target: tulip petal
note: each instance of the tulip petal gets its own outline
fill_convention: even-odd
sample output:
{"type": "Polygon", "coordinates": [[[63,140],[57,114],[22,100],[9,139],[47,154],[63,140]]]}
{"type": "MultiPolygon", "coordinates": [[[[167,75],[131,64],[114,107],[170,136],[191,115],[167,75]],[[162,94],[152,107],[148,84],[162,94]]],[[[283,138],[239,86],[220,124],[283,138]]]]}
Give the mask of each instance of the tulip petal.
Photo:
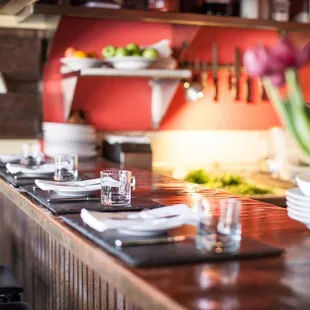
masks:
{"type": "Polygon", "coordinates": [[[258,47],[247,50],[245,54],[244,55],[243,62],[246,69],[249,74],[249,75],[256,76],[262,76],[266,74],[268,67],[268,52],[267,48],[259,46],[258,47]]]}
{"type": "Polygon", "coordinates": [[[277,72],[279,73],[274,73],[270,75],[269,76],[270,79],[272,83],[275,87],[279,87],[285,84],[285,77],[284,72],[277,72]]]}
{"type": "Polygon", "coordinates": [[[279,40],[277,44],[272,50],[273,55],[283,64],[285,68],[291,67],[291,66],[295,67],[296,66],[298,51],[294,46],[291,41],[286,38],[283,38],[279,40]]]}
{"type": "Polygon", "coordinates": [[[303,66],[309,62],[310,60],[310,42],[298,53],[297,58],[297,68],[299,68],[303,66]]]}

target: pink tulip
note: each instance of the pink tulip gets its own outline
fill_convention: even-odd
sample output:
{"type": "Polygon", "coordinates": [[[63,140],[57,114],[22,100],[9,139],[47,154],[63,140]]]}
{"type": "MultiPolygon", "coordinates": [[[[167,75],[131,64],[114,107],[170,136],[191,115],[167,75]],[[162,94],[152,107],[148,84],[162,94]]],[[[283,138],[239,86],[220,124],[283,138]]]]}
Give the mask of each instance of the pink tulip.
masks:
{"type": "Polygon", "coordinates": [[[285,83],[285,79],[284,74],[286,69],[291,68],[299,68],[309,62],[310,52],[310,44],[306,45],[301,51],[297,50],[289,40],[285,38],[279,40],[276,46],[272,48],[258,45],[256,48],[248,49],[244,56],[244,65],[247,71],[250,75],[262,77],[265,76],[269,76],[274,85],[278,87],[285,83]]]}

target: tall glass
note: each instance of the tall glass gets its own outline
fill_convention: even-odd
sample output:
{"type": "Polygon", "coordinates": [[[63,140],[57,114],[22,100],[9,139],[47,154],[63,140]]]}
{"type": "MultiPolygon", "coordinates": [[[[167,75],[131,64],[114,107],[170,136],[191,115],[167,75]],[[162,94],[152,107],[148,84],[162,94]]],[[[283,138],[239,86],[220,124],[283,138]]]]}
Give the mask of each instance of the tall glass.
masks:
{"type": "Polygon", "coordinates": [[[57,181],[72,181],[77,180],[78,176],[78,156],[74,154],[70,154],[68,155],[56,155],[55,158],[55,165],[54,180],[57,181]]]}
{"type": "Polygon", "coordinates": [[[239,249],[241,238],[241,229],[240,214],[241,202],[236,199],[209,200],[203,199],[199,207],[198,222],[199,222],[197,232],[197,244],[198,248],[207,250],[208,251],[216,253],[226,253],[233,252],[239,249]]]}
{"type": "Polygon", "coordinates": [[[21,151],[21,164],[23,164],[27,166],[37,166],[41,164],[43,157],[41,150],[41,147],[39,143],[29,143],[25,144],[22,144],[21,151]]]}
{"type": "Polygon", "coordinates": [[[126,170],[103,170],[100,175],[101,177],[101,203],[106,206],[125,206],[130,205],[131,201],[131,187],[133,182],[132,173],[126,170]]]}

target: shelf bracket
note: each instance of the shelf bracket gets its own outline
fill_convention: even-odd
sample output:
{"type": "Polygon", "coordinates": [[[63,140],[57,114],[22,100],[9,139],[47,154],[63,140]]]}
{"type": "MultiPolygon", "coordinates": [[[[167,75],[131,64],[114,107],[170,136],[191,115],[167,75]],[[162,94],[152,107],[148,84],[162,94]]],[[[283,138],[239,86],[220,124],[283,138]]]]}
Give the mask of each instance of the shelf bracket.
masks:
{"type": "Polygon", "coordinates": [[[152,89],[151,103],[152,125],[152,129],[158,129],[161,122],[166,113],[173,98],[177,90],[179,83],[179,79],[162,79],[156,78],[150,82],[152,89]]]}

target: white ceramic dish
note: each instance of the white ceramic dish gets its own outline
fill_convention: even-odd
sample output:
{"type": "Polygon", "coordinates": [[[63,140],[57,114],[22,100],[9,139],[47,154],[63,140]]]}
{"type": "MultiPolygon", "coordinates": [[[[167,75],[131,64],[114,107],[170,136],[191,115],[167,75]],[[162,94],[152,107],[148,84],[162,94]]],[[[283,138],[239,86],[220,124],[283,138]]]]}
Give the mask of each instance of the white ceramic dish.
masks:
{"type": "Polygon", "coordinates": [[[60,123],[48,122],[44,122],[42,125],[43,130],[49,130],[53,131],[55,130],[68,131],[72,131],[77,132],[75,131],[82,132],[95,132],[95,128],[93,126],[89,125],[76,124],[60,123]]]}
{"type": "Polygon", "coordinates": [[[304,208],[300,208],[297,206],[289,202],[287,202],[287,208],[288,212],[294,213],[296,216],[300,217],[301,222],[302,220],[309,221],[310,224],[310,213],[306,211],[305,210],[304,208]]]}
{"type": "Polygon", "coordinates": [[[310,173],[309,171],[307,172],[303,172],[299,173],[296,177],[296,181],[299,188],[304,195],[309,197],[310,199],[310,173]]]}
{"type": "Polygon", "coordinates": [[[58,195],[68,197],[86,197],[91,195],[95,193],[97,191],[83,191],[79,192],[73,191],[69,191],[65,192],[61,191],[55,191],[58,195]]]}
{"type": "Polygon", "coordinates": [[[103,61],[98,59],[90,58],[82,58],[70,57],[60,58],[61,63],[65,65],[71,69],[75,71],[84,69],[88,68],[97,67],[101,66],[103,63],[103,61]]]}
{"type": "Polygon", "coordinates": [[[292,219],[302,223],[302,224],[306,225],[309,230],[310,228],[310,220],[308,221],[301,220],[299,216],[297,216],[292,212],[288,212],[288,216],[292,219]]]}
{"type": "Polygon", "coordinates": [[[148,59],[143,57],[137,56],[125,56],[121,57],[116,57],[105,59],[106,62],[108,62],[113,65],[114,68],[119,69],[137,70],[142,69],[146,69],[150,67],[151,65],[157,61],[157,59],[148,59]]]}
{"type": "Polygon", "coordinates": [[[310,202],[306,201],[303,201],[292,198],[288,196],[287,197],[287,202],[288,202],[296,206],[304,209],[306,211],[304,212],[309,212],[310,214],[310,202]]]}
{"type": "Polygon", "coordinates": [[[97,185],[93,185],[85,187],[78,187],[64,186],[60,186],[58,190],[56,185],[53,189],[58,195],[62,196],[73,197],[83,197],[88,196],[100,190],[101,189],[101,185],[99,184],[95,184],[97,185]]]}
{"type": "Polygon", "coordinates": [[[299,188],[293,188],[286,191],[286,193],[287,197],[291,197],[291,198],[299,200],[299,201],[310,202],[310,197],[304,195],[299,188]]]}

